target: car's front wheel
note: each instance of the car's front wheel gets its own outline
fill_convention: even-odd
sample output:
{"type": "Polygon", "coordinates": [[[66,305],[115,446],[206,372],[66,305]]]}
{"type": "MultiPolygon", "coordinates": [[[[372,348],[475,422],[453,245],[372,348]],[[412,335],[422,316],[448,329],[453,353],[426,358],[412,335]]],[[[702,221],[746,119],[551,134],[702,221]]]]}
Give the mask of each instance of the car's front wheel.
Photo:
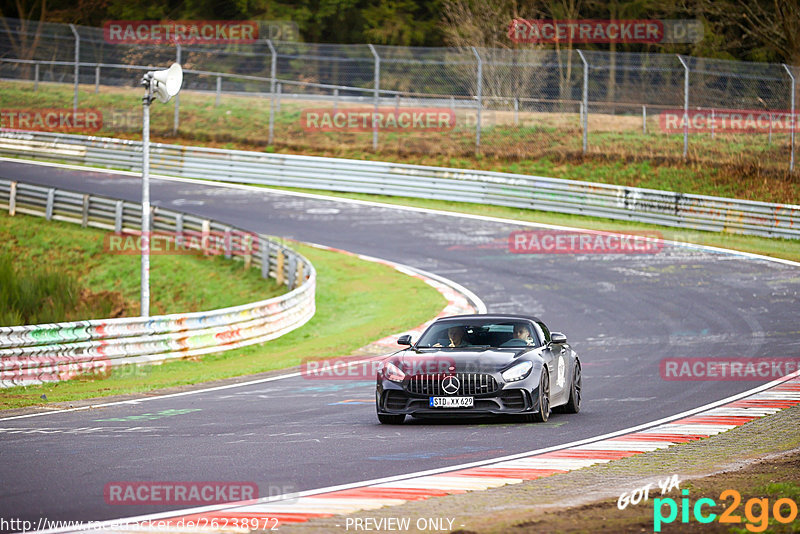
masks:
{"type": "Polygon", "coordinates": [[[544,422],[548,421],[551,412],[550,403],[550,397],[549,376],[547,368],[543,368],[541,373],[539,387],[539,393],[537,403],[538,412],[526,416],[527,421],[540,422],[544,422]]]}
{"type": "Polygon", "coordinates": [[[581,388],[582,384],[581,375],[581,369],[579,363],[576,361],[573,374],[572,386],[570,392],[570,396],[567,403],[563,408],[564,413],[577,413],[580,411],[581,401],[581,388]]]}
{"type": "Polygon", "coordinates": [[[403,423],[405,419],[405,414],[377,414],[379,421],[383,424],[398,425],[403,423]]]}

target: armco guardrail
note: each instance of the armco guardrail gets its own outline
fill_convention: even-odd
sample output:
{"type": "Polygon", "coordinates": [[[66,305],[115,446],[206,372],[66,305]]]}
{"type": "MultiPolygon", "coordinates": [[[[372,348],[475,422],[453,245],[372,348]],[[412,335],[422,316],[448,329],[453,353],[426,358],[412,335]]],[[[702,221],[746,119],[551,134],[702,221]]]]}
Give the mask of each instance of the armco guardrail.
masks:
{"type": "MultiPolygon", "coordinates": [[[[168,175],[224,181],[460,201],[635,221],[692,229],[800,239],[800,206],[776,204],[516,174],[366,161],[277,154],[151,143],[151,172],[168,175]]],[[[138,171],[141,164],[141,142],[108,138],[38,132],[5,131],[0,134],[0,154],[57,160],[138,171]]]]}
{"type": "MultiPolygon", "coordinates": [[[[239,306],[203,312],[144,317],[93,320],[28,326],[0,327],[0,388],[69,378],[85,372],[104,373],[119,365],[151,363],[232,349],[276,338],[303,325],[314,315],[316,273],[311,263],[299,254],[264,236],[256,235],[248,246],[246,255],[239,256],[245,264],[260,267],[263,276],[273,278],[289,287],[290,292],[277,297],[239,306]]],[[[118,232],[135,233],[140,230],[141,204],[4,180],[0,180],[0,208],[14,214],[29,214],[118,232]]],[[[216,222],[161,208],[153,208],[151,229],[155,233],[200,236],[199,243],[205,243],[203,236],[225,236],[241,230],[216,222]]]]}

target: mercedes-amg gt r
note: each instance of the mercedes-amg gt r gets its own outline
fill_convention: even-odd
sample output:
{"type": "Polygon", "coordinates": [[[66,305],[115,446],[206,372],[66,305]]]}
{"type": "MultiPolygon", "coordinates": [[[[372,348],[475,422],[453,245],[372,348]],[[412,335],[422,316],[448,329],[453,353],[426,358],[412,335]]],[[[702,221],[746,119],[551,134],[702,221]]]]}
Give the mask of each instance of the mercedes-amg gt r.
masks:
{"type": "Polygon", "coordinates": [[[409,347],[391,355],[384,360],[377,374],[376,398],[378,419],[385,424],[401,424],[408,414],[415,417],[459,417],[516,415],[527,421],[547,422],[553,408],[568,413],[578,413],[581,401],[581,366],[577,353],[570,347],[564,334],[550,331],[540,319],[531,316],[496,315],[465,315],[442,318],[432,323],[414,344],[408,334],[399,338],[397,343],[409,347]]]}

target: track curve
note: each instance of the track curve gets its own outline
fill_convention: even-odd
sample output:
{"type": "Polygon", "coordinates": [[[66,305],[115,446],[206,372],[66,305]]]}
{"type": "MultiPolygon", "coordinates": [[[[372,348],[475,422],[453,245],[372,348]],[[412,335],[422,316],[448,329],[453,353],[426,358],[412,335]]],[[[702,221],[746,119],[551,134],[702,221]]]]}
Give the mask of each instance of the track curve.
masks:
{"type": "MultiPolygon", "coordinates": [[[[103,487],[111,481],[256,481],[263,497],[279,488],[299,491],[491,458],[582,439],[665,417],[752,388],[757,382],[677,382],[660,380],[659,359],[672,356],[744,357],[800,355],[800,337],[796,319],[800,278],[795,266],[669,245],[658,254],[605,256],[508,254],[505,245],[509,233],[525,225],[262,190],[153,178],[150,190],[153,204],[207,216],[253,231],[313,242],[395,261],[448,277],[477,293],[492,312],[529,312],[543,317],[553,329],[565,331],[584,362],[584,409],[577,415],[555,415],[546,426],[477,422],[422,424],[414,422],[395,428],[378,425],[372,404],[373,382],[311,381],[298,377],[79,412],[0,421],[1,477],[0,508],[1,517],[96,520],[178,509],[186,506],[111,506],[103,501],[103,487]]],[[[135,177],[98,171],[70,170],[5,160],[0,163],[0,175],[6,178],[138,201],[141,182],[135,177]]]]}

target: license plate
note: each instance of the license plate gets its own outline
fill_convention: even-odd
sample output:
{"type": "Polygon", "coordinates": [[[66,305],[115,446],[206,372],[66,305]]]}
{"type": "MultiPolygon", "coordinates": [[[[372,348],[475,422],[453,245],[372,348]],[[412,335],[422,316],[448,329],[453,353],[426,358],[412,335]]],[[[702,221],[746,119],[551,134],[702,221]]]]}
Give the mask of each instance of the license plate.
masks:
{"type": "Polygon", "coordinates": [[[474,403],[474,397],[429,397],[429,407],[436,408],[464,408],[473,407],[474,403]]]}

